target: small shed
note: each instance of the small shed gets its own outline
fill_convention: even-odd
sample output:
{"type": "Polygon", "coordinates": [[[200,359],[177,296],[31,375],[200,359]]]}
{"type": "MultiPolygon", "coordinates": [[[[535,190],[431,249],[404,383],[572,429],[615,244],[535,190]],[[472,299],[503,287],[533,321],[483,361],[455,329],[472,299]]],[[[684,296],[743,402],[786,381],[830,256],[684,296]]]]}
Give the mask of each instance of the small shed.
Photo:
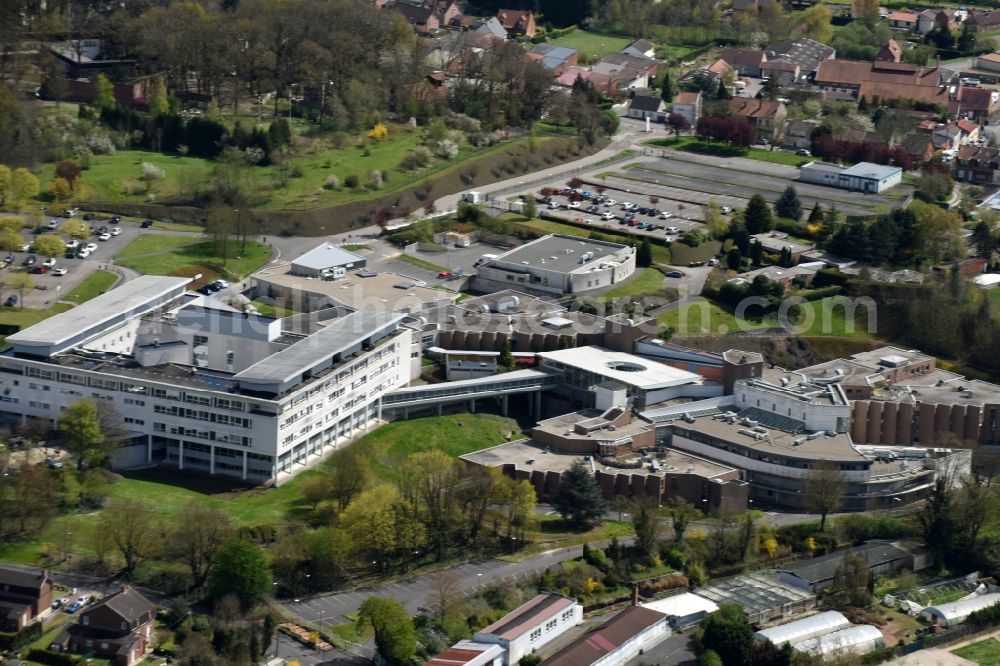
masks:
{"type": "Polygon", "coordinates": [[[1000,593],[988,593],[934,606],[928,606],[921,611],[920,618],[926,621],[949,628],[957,626],[965,622],[969,615],[974,612],[1000,603],[1000,593]]]}
{"type": "Polygon", "coordinates": [[[756,632],[755,638],[762,641],[769,640],[776,646],[780,646],[785,643],[795,644],[824,635],[851,627],[851,623],[838,611],[828,611],[756,632]]]}
{"type": "Polygon", "coordinates": [[[852,655],[864,655],[885,645],[883,634],[878,628],[872,625],[857,625],[831,633],[794,644],[793,649],[799,652],[822,658],[847,656],[852,655]]]}
{"type": "Polygon", "coordinates": [[[331,242],[326,242],[299,256],[291,262],[290,273],[307,277],[321,277],[343,275],[345,271],[364,268],[366,264],[366,259],[331,242]]]}

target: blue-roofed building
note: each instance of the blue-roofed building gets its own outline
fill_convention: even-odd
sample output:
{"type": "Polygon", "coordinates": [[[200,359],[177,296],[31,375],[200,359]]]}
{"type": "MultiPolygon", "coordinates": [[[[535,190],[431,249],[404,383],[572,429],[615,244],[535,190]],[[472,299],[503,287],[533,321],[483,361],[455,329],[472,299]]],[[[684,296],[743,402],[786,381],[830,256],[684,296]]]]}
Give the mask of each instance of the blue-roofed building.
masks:
{"type": "Polygon", "coordinates": [[[553,76],[559,76],[565,68],[578,64],[579,52],[575,49],[561,46],[557,46],[547,43],[536,44],[528,54],[529,59],[539,62],[547,69],[553,72],[553,76]]]}

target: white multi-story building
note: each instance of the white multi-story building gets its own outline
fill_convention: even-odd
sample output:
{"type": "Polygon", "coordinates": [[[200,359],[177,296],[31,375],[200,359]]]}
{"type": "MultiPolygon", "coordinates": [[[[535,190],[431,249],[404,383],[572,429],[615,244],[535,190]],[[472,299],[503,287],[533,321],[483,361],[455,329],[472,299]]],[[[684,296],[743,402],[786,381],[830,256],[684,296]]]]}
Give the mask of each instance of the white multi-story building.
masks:
{"type": "Polygon", "coordinates": [[[518,663],[522,657],[531,653],[570,630],[582,621],[582,606],[574,599],[554,592],[543,592],[506,615],[496,622],[475,633],[474,638],[475,642],[498,644],[505,649],[504,666],[512,666],[518,663]]]}
{"type": "Polygon", "coordinates": [[[10,348],[0,356],[0,412],[12,418],[45,420],[54,425],[64,407],[82,398],[111,402],[132,437],[114,456],[119,467],[163,463],[185,470],[234,476],[248,480],[281,482],[329,453],[380,417],[382,394],[407,384],[411,373],[411,331],[398,325],[405,315],[395,313],[333,310],[281,320],[241,312],[215,300],[186,290],[189,278],[143,276],[77,307],[8,337],[10,348]]]}

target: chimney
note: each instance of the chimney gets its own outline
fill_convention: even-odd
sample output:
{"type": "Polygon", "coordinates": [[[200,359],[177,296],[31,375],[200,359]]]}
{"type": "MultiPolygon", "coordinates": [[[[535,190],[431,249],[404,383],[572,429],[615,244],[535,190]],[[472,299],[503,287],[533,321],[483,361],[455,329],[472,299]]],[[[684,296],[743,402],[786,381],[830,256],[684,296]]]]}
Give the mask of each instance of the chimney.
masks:
{"type": "Polygon", "coordinates": [[[44,581],[50,577],[50,570],[47,568],[45,568],[41,570],[41,576],[44,581]]]}
{"type": "Polygon", "coordinates": [[[632,606],[638,606],[639,602],[639,587],[637,583],[632,587],[631,602],[632,606]]]}

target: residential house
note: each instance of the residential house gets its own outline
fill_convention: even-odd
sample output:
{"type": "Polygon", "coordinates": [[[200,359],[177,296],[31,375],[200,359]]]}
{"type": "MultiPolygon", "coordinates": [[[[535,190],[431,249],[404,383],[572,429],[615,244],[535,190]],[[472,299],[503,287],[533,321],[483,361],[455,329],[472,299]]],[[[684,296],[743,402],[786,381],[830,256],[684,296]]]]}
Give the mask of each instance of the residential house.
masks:
{"type": "Polygon", "coordinates": [[[644,39],[639,39],[629,45],[622,50],[622,53],[637,57],[653,59],[655,56],[655,46],[652,41],[644,39]]]}
{"type": "Polygon", "coordinates": [[[462,640],[425,662],[422,666],[502,666],[504,651],[502,647],[496,644],[487,644],[466,640],[462,640]]]}
{"type": "Polygon", "coordinates": [[[683,91],[676,94],[672,106],[672,113],[683,116],[687,121],[691,127],[695,127],[701,114],[702,98],[702,91],[692,92],[683,91]]]}
{"type": "Polygon", "coordinates": [[[714,61],[707,69],[713,76],[716,80],[721,79],[729,81],[733,78],[735,74],[733,70],[726,61],[720,58],[714,61]]]}
{"type": "Polygon", "coordinates": [[[964,23],[970,33],[975,34],[982,32],[989,32],[1000,28],[1000,11],[996,10],[971,12],[966,19],[964,23]]]}
{"type": "Polygon", "coordinates": [[[961,129],[953,123],[939,125],[931,131],[930,136],[936,150],[951,150],[959,147],[961,136],[961,129]]]}
{"type": "Polygon", "coordinates": [[[750,122],[756,129],[759,136],[770,139],[778,139],[783,136],[787,113],[785,105],[781,101],[743,98],[732,98],[729,102],[730,113],[744,118],[750,122]]]}
{"type": "Polygon", "coordinates": [[[994,90],[975,86],[968,86],[964,84],[960,84],[949,105],[948,110],[951,115],[970,119],[980,124],[991,124],[1000,120],[1000,93],[994,90]]]}
{"type": "Polygon", "coordinates": [[[902,48],[895,39],[889,39],[876,53],[874,58],[876,61],[897,62],[897,63],[901,61],[902,48]]]}
{"type": "Polygon", "coordinates": [[[464,16],[461,6],[454,0],[424,0],[423,5],[432,9],[441,27],[462,27],[464,16]]]}
{"type": "Polygon", "coordinates": [[[662,99],[658,96],[643,94],[637,94],[631,100],[627,109],[627,116],[631,118],[646,119],[657,122],[664,122],[667,115],[666,106],[662,99]]]}
{"type": "Polygon", "coordinates": [[[496,16],[506,31],[511,34],[531,38],[535,36],[536,32],[536,26],[534,14],[531,10],[521,10],[505,9],[501,8],[498,12],[496,16]]]}
{"type": "MultiPolygon", "coordinates": [[[[974,257],[963,259],[957,262],[959,274],[967,278],[983,274],[989,269],[989,262],[983,258],[974,257]]],[[[956,266],[954,262],[936,265],[931,267],[932,273],[941,277],[948,277],[956,266]]]]}
{"type": "Polygon", "coordinates": [[[485,21],[473,31],[472,35],[473,39],[473,43],[477,45],[480,40],[499,41],[506,41],[508,37],[507,31],[496,17],[492,17],[485,21]]]}
{"type": "Polygon", "coordinates": [[[947,28],[950,31],[954,32],[957,28],[954,10],[946,9],[927,9],[918,14],[918,22],[916,30],[919,34],[924,35],[933,31],[947,28]]]}
{"type": "Polygon", "coordinates": [[[811,135],[813,131],[819,124],[817,120],[802,120],[790,122],[787,127],[782,145],[783,148],[795,150],[802,149],[809,149],[811,146],[811,135]]]}
{"type": "Polygon", "coordinates": [[[441,26],[438,16],[433,7],[421,5],[414,5],[404,2],[396,2],[388,6],[389,9],[399,14],[410,23],[414,30],[419,33],[424,34],[432,33],[438,30],[441,26]]]}
{"type": "Polygon", "coordinates": [[[823,264],[813,264],[811,265],[800,265],[789,267],[785,267],[774,265],[762,267],[739,275],[727,281],[733,284],[751,285],[757,276],[763,276],[772,282],[782,284],[786,289],[794,281],[802,282],[807,286],[811,285],[817,272],[823,264]]]}
{"type": "Polygon", "coordinates": [[[959,148],[955,161],[955,179],[961,181],[984,185],[1000,185],[1000,150],[995,148],[967,145],[959,148]]]}
{"type": "Polygon", "coordinates": [[[529,60],[538,62],[555,76],[559,76],[567,67],[577,65],[579,58],[579,52],[575,49],[562,46],[558,46],[548,43],[541,43],[534,46],[532,50],[528,52],[527,56],[529,60]]]}
{"type": "Polygon", "coordinates": [[[798,65],[792,62],[772,61],[767,61],[762,66],[762,74],[765,79],[769,79],[776,76],[780,86],[789,86],[794,84],[800,80],[801,71],[798,65]]]}
{"type": "Polygon", "coordinates": [[[591,66],[592,71],[619,79],[624,88],[648,88],[651,80],[656,76],[658,69],[658,63],[654,60],[642,57],[638,57],[624,53],[613,53],[605,56],[591,66]]]}
{"type": "Polygon", "coordinates": [[[582,606],[574,599],[554,592],[547,592],[539,594],[506,615],[496,622],[475,633],[474,640],[480,643],[493,643],[505,648],[504,666],[512,666],[518,663],[522,657],[531,653],[570,630],[582,621],[582,606]]]}
{"type": "Polygon", "coordinates": [[[597,627],[592,629],[561,650],[542,662],[542,666],[609,666],[613,664],[623,664],[672,636],[667,614],[633,604],[597,627]]]}
{"type": "Polygon", "coordinates": [[[142,661],[151,647],[155,616],[155,605],[133,588],[124,585],[119,592],[109,595],[95,605],[82,611],[76,623],[66,628],[54,642],[62,652],[84,653],[107,659],[120,666],[132,666],[142,661]]]}
{"type": "Polygon", "coordinates": [[[835,60],[823,60],[819,65],[814,78],[815,84],[823,90],[848,95],[856,99],[865,99],[871,103],[887,102],[894,99],[910,99],[919,102],[947,107],[950,99],[947,86],[942,85],[942,72],[937,68],[919,66],[911,63],[876,61],[835,60]]]}
{"type": "Polygon", "coordinates": [[[15,632],[37,618],[50,607],[53,584],[47,569],[37,569],[9,566],[0,566],[0,630],[15,632]]]}
{"type": "Polygon", "coordinates": [[[899,11],[889,13],[888,20],[890,27],[897,29],[915,31],[917,27],[919,19],[919,15],[913,12],[899,11]]]}
{"type": "Polygon", "coordinates": [[[72,79],[85,78],[96,78],[97,74],[103,73],[113,79],[122,77],[131,73],[137,62],[133,59],[111,58],[102,57],[103,40],[94,38],[82,38],[49,44],[48,49],[55,57],[66,76],[72,79]]]}
{"type": "Polygon", "coordinates": [[[903,137],[899,143],[899,147],[907,154],[914,159],[915,163],[919,164],[928,160],[932,157],[935,150],[935,146],[929,135],[921,132],[911,132],[903,137]]]}
{"type": "Polygon", "coordinates": [[[961,118],[953,123],[959,128],[960,132],[959,143],[962,145],[978,142],[981,136],[981,126],[966,118],[961,118]]]}
{"type": "Polygon", "coordinates": [[[993,72],[1000,72],[1000,53],[988,53],[976,57],[974,61],[974,68],[981,69],[993,72]]]}
{"type": "Polygon", "coordinates": [[[777,62],[792,63],[798,66],[802,78],[809,78],[815,73],[820,63],[834,58],[836,54],[836,49],[811,39],[803,38],[781,41],[769,45],[765,50],[768,62],[777,62]]]}
{"type": "Polygon", "coordinates": [[[732,48],[725,48],[721,50],[720,58],[727,63],[737,76],[747,76],[757,78],[762,76],[761,69],[762,65],[767,61],[767,57],[763,50],[732,48]]]}

